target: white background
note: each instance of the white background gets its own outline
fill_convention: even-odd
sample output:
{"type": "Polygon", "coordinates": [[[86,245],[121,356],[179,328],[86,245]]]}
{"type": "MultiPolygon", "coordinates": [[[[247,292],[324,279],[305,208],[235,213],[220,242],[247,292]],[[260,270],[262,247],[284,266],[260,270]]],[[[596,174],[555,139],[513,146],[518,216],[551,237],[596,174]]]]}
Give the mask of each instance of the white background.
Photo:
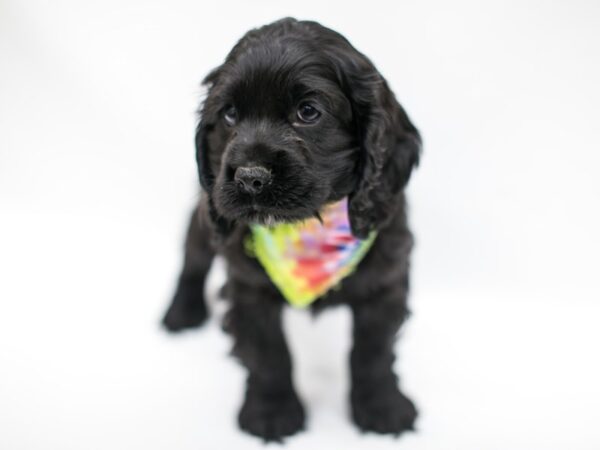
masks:
{"type": "Polygon", "coordinates": [[[314,19],[343,33],[376,63],[425,137],[423,163],[410,183],[411,223],[417,237],[411,303],[414,314],[397,346],[402,385],[421,408],[418,431],[396,439],[358,433],[348,419],[346,399],[350,316],[342,307],[313,320],[303,311],[290,311],[284,316],[296,363],[296,380],[309,414],[308,431],[287,441],[290,449],[351,449],[532,450],[600,448],[600,342],[599,236],[600,3],[592,1],[504,1],[300,2],[102,1],[6,1],[0,2],[0,448],[4,450],[185,449],[260,449],[261,442],[238,431],[235,418],[242,396],[244,372],[227,354],[231,343],[217,325],[224,306],[214,299],[223,268],[215,269],[209,288],[215,315],[204,329],[172,338],[159,329],[159,320],[168,302],[180,264],[182,239],[189,211],[198,193],[193,154],[194,112],[203,94],[198,82],[248,29],[284,16],[314,19]]]}

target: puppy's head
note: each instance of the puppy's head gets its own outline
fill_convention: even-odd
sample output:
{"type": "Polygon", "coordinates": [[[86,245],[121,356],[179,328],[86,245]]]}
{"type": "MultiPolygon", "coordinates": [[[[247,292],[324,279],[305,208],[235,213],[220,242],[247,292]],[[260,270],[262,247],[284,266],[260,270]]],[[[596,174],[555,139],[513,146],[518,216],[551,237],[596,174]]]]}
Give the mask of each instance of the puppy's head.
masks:
{"type": "Polygon", "coordinates": [[[370,231],[381,227],[396,208],[399,196],[419,156],[420,140],[418,133],[373,64],[339,34],[316,23],[284,19],[246,34],[231,51],[223,64],[208,75],[204,82],[210,88],[202,109],[196,137],[196,153],[201,184],[209,196],[210,213],[219,233],[226,234],[234,223],[258,223],[291,222],[315,216],[325,204],[349,196],[349,212],[352,232],[363,239],[370,231]]]}

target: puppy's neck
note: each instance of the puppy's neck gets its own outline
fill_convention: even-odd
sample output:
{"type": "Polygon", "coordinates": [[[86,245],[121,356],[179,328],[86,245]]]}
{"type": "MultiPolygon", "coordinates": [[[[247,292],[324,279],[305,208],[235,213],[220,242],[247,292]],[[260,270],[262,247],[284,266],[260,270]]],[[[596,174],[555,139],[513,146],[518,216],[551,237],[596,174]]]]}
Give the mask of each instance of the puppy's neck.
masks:
{"type": "Polygon", "coordinates": [[[353,271],[372,245],[375,237],[374,233],[365,240],[360,240],[352,235],[348,215],[348,202],[346,198],[338,202],[325,206],[320,213],[320,218],[312,218],[302,222],[281,224],[271,226],[253,225],[251,238],[248,246],[263,266],[273,282],[289,302],[295,306],[306,306],[327,292],[353,271]]]}

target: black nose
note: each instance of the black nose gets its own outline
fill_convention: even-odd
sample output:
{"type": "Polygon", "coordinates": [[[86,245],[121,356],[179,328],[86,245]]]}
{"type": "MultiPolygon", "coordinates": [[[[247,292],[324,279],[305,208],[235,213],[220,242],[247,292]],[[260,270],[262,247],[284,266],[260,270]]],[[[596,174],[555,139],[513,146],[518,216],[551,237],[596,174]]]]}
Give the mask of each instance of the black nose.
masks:
{"type": "Polygon", "coordinates": [[[234,175],[234,179],[241,190],[250,194],[258,194],[271,182],[271,172],[264,167],[256,166],[254,167],[241,167],[237,168],[234,175]]]}

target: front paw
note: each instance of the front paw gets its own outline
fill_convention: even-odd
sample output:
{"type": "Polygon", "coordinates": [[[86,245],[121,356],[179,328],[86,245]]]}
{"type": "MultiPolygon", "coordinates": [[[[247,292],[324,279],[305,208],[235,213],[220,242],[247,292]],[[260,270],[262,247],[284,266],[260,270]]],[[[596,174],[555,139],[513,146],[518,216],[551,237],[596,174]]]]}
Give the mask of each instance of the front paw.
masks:
{"type": "Polygon", "coordinates": [[[397,436],[406,431],[413,430],[415,420],[417,416],[417,411],[412,401],[400,392],[394,380],[394,383],[373,384],[367,388],[354,388],[351,397],[353,420],[361,430],[385,434],[393,434],[397,436]]]}
{"type": "Polygon", "coordinates": [[[204,280],[182,280],[179,284],[173,300],[162,321],[162,323],[167,330],[171,332],[177,332],[186,329],[200,326],[206,319],[208,315],[203,293],[204,285],[204,280]]]}
{"type": "Polygon", "coordinates": [[[305,418],[304,409],[295,392],[291,391],[277,394],[277,395],[249,391],[238,417],[239,425],[244,431],[268,441],[276,441],[281,442],[284,437],[293,435],[304,428],[305,418]]]}

